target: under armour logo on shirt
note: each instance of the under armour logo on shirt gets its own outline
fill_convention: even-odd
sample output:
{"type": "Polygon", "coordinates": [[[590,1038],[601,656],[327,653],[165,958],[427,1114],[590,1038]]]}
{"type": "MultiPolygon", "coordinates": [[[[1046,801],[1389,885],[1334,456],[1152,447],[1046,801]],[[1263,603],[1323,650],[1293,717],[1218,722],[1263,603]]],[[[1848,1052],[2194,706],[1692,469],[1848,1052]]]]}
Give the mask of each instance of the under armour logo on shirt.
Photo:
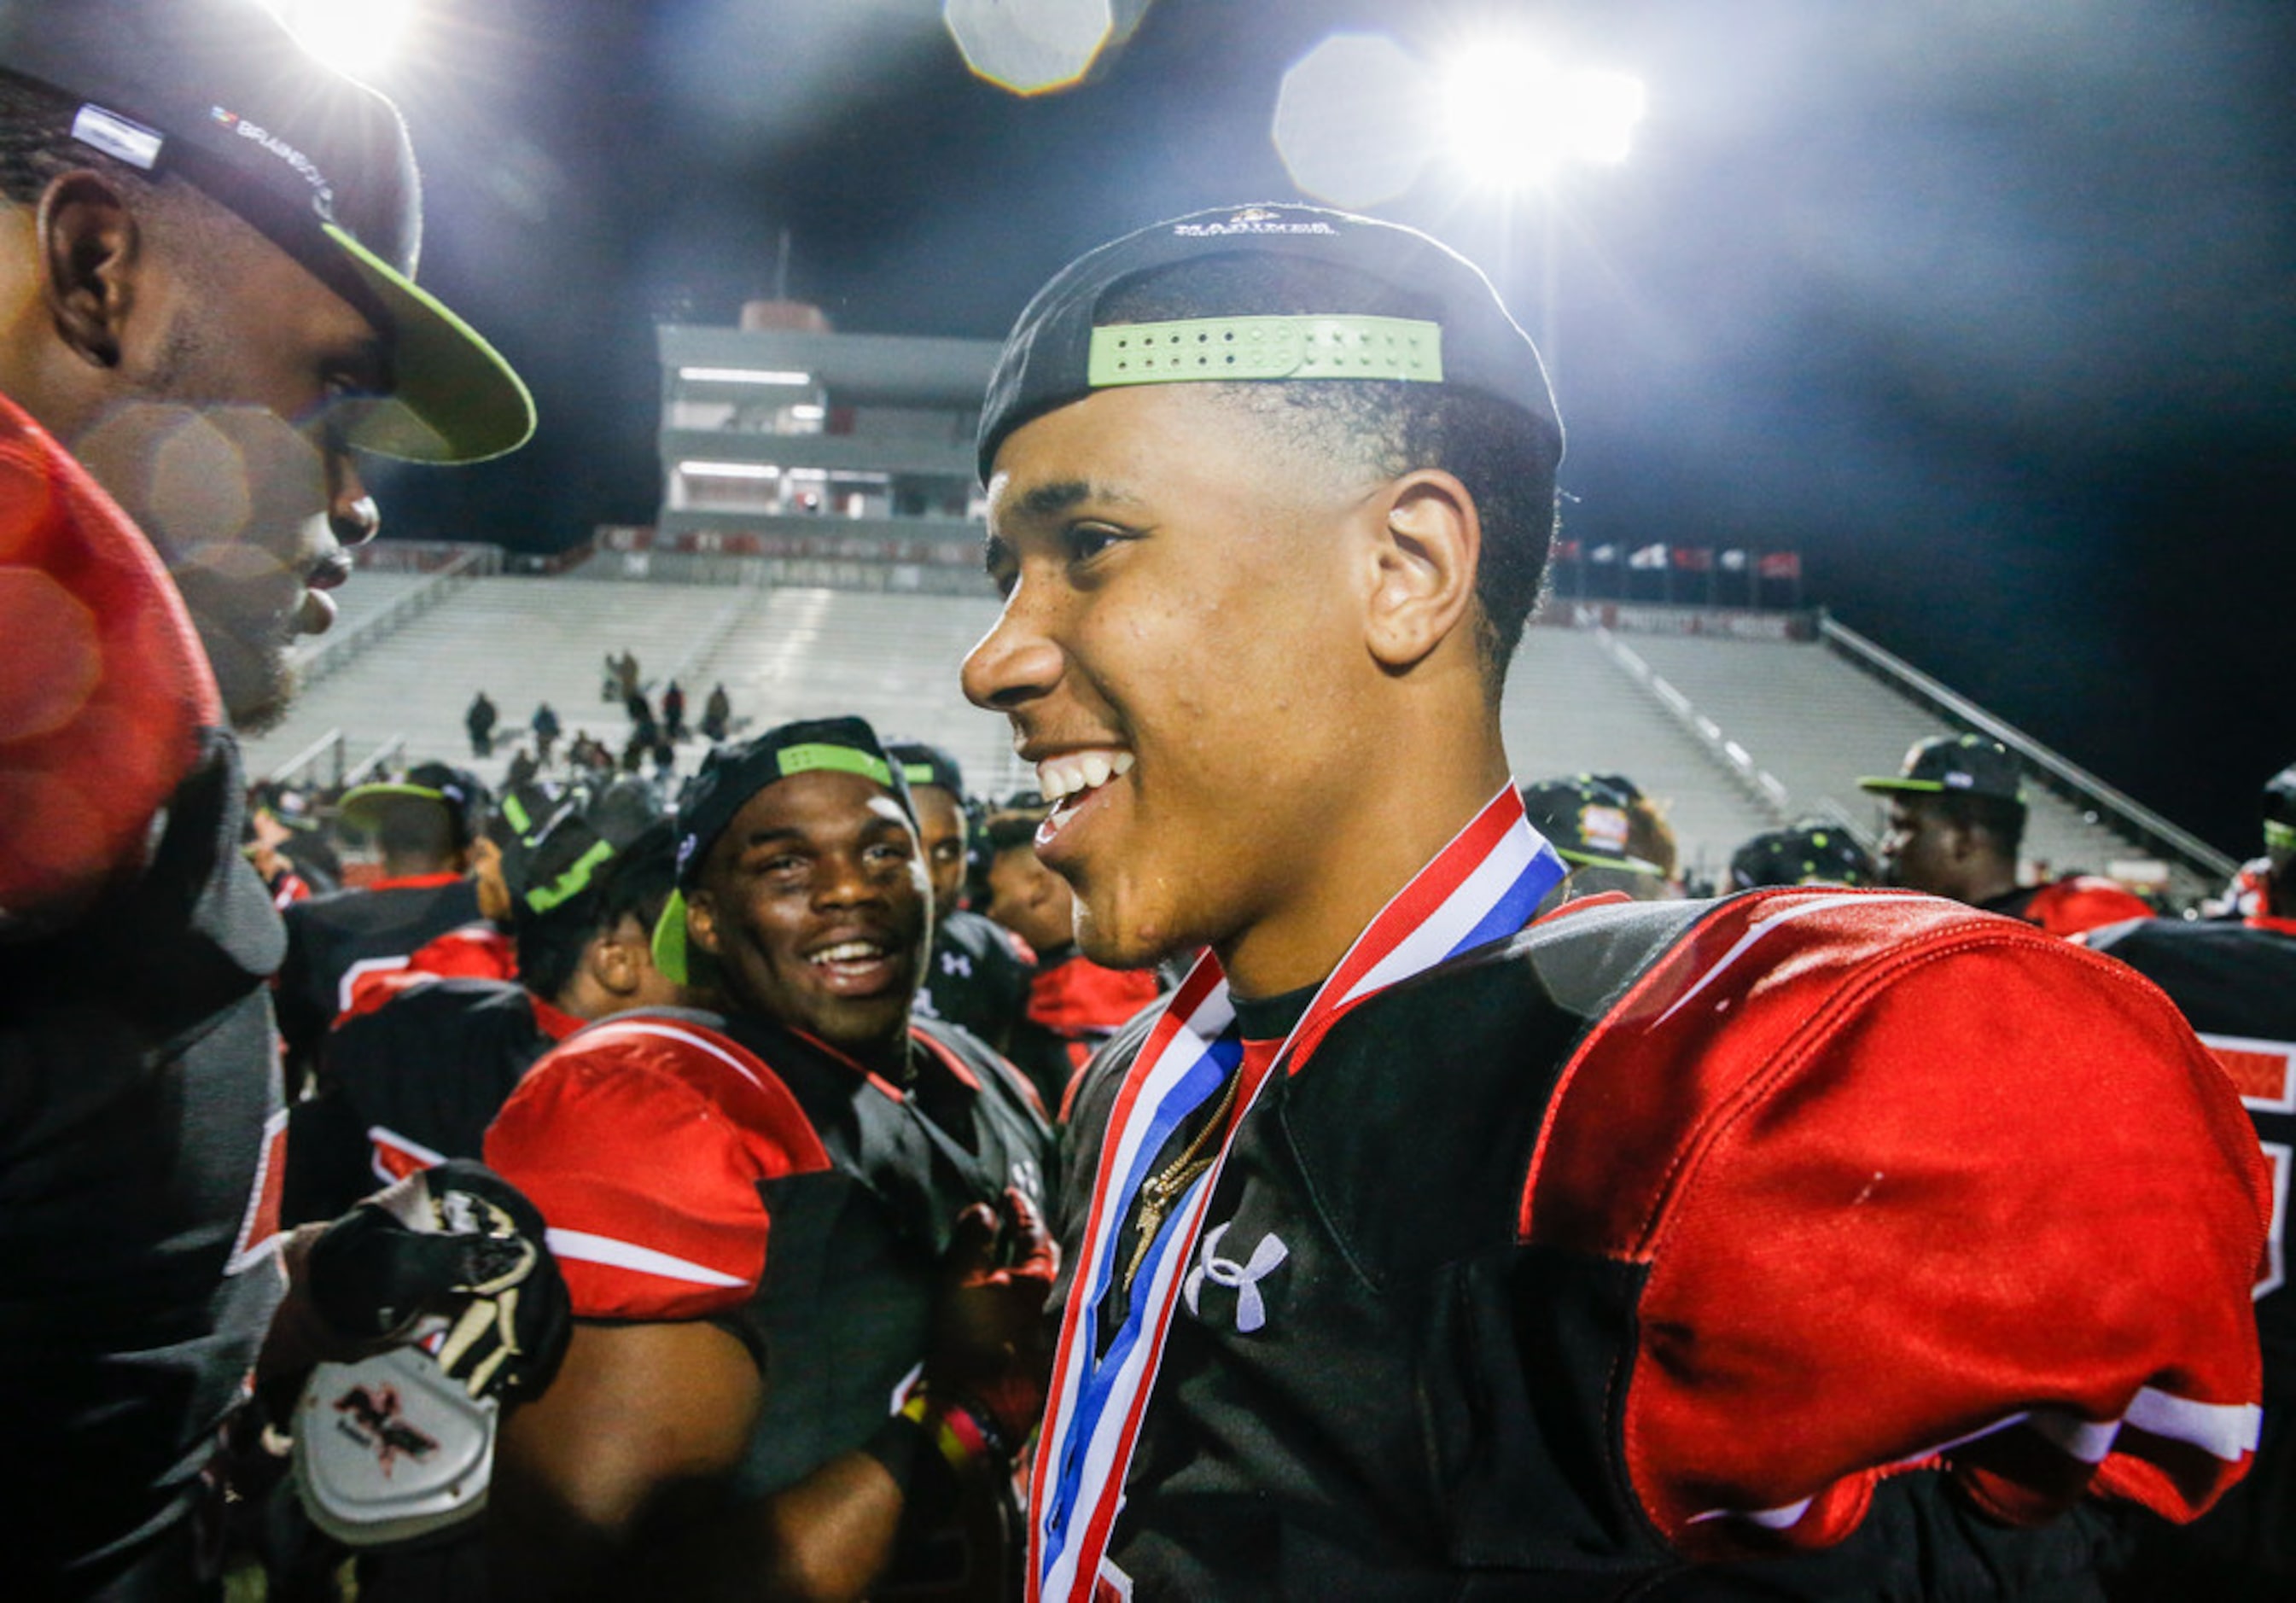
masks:
{"type": "Polygon", "coordinates": [[[1198,1316],[1198,1301],[1205,1279],[1237,1292],[1236,1328],[1239,1334],[1251,1334],[1266,1323],[1266,1305],[1257,1284],[1273,1271],[1288,1257],[1288,1249],[1278,1236],[1271,1232],[1262,1237],[1245,1263],[1219,1256],[1218,1249],[1222,1239],[1234,1222],[1233,1219],[1207,1232],[1201,1242],[1198,1264],[1189,1271],[1184,1283],[1184,1299],[1192,1316],[1198,1316]]]}
{"type": "Polygon", "coordinates": [[[972,967],[968,955],[950,950],[942,952],[940,958],[940,966],[944,974],[971,978],[972,973],[972,967]]]}

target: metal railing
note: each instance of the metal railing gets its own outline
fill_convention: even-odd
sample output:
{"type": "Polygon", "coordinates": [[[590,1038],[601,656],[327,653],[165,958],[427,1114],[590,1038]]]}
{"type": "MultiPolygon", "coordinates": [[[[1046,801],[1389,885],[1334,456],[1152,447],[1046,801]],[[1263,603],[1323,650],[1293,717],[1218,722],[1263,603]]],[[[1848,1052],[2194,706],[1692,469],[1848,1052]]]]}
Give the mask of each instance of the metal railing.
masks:
{"type": "Polygon", "coordinates": [[[1590,630],[1607,656],[1658,702],[1764,810],[1783,825],[1794,816],[1792,799],[1785,785],[1755,761],[1743,745],[1729,736],[1714,719],[1700,711],[1685,694],[1650,667],[1645,660],[1587,613],[1580,624],[1590,630]]]}
{"type": "Polygon", "coordinates": [[[324,757],[332,757],[332,777],[321,782],[340,787],[343,783],[346,772],[346,736],[339,727],[328,730],[287,762],[271,770],[266,777],[272,783],[288,783],[324,757]]]}
{"type": "Polygon", "coordinates": [[[1827,616],[1820,619],[1821,638],[1837,652],[1911,699],[1967,728],[2001,742],[2069,800],[2107,820],[2121,833],[2146,843],[2201,877],[2221,883],[2236,872],[2238,862],[1898,657],[1873,641],[1827,616]]]}
{"type": "Polygon", "coordinates": [[[406,592],[375,614],[362,619],[340,635],[330,632],[297,665],[297,675],[305,686],[312,686],[345,665],[361,653],[442,602],[476,578],[500,574],[504,554],[499,547],[473,545],[456,555],[420,585],[406,592]]]}
{"type": "Polygon", "coordinates": [[[407,743],[406,734],[400,732],[390,736],[366,758],[346,774],[342,782],[346,785],[359,785],[378,775],[388,773],[396,763],[404,758],[407,743]]]}

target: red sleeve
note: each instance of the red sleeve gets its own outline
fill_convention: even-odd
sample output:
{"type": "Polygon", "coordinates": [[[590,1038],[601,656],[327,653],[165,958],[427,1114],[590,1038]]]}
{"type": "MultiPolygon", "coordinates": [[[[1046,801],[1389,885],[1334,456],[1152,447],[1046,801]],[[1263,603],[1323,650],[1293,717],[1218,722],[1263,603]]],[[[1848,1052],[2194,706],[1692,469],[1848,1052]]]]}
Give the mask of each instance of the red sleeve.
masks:
{"type": "Polygon", "coordinates": [[[485,1162],[521,1188],[542,1212],[578,1317],[659,1321],[697,1318],[739,1306],[753,1295],[763,1270],[771,1227],[758,1183],[782,1175],[828,1167],[826,1152],[789,1091],[759,1060],[724,1037],[680,1021],[639,1017],[612,1021],[573,1038],[537,1062],[498,1114],[485,1139],[485,1162]]]}
{"type": "Polygon", "coordinates": [[[8,670],[0,678],[0,906],[18,914],[69,908],[99,892],[107,879],[141,867],[152,821],[198,760],[201,730],[221,727],[222,712],[206,657],[175,588],[146,539],[82,470],[21,412],[0,397],[0,641],[6,642],[8,670]]]}
{"type": "Polygon", "coordinates": [[[2272,1208],[2268,1179],[2236,1095],[2165,998],[2132,971],[2024,925],[1907,894],[1790,891],[1730,900],[1644,976],[1568,1065],[1531,1166],[1521,1223],[1523,1237],[1647,1267],[1623,1419],[1627,1467],[1638,1498],[1667,1538],[1697,1558],[1837,1542],[1861,1521],[1879,1479],[1906,1468],[1944,1468],[1988,1511],[2016,1524],[2046,1518],[2092,1491],[2190,1519],[2242,1475],[2255,1445],[2261,1372],[2251,1295],[2272,1208]]]}

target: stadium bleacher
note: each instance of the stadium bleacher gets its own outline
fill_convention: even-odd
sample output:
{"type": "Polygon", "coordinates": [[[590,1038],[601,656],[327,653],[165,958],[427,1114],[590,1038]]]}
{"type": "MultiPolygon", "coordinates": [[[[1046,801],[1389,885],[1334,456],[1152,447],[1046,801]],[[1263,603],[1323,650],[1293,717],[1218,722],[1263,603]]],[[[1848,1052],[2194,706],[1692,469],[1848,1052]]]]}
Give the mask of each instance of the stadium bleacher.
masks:
{"type": "MultiPolygon", "coordinates": [[[[624,709],[601,696],[604,657],[634,651],[650,697],[677,678],[693,725],[713,683],[726,684],[739,730],[830,711],[858,711],[890,735],[938,741],[958,757],[976,793],[1000,794],[1033,783],[1013,753],[1004,721],[966,704],[957,684],[958,664],[998,614],[995,597],[755,584],[709,585],[579,576],[454,578],[426,610],[404,604],[434,576],[362,571],[344,591],[337,638],[396,607],[405,616],[352,641],[280,728],[247,743],[248,772],[264,777],[335,735],[352,766],[398,740],[410,756],[471,760],[463,719],[474,691],[484,687],[501,711],[495,756],[472,766],[499,782],[539,700],[554,704],[569,741],[584,729],[619,751],[629,730],[624,709]]],[[[1808,813],[1829,813],[1871,838],[1882,810],[1855,786],[1859,776],[1892,772],[1912,741],[1948,728],[1947,720],[1824,645],[1548,626],[1530,629],[1511,673],[1504,728],[1516,773],[1527,780],[1579,771],[1624,772],[1662,805],[1677,831],[1685,869],[1718,879],[1734,846],[1752,833],[1808,813]]],[[[2036,783],[2027,854],[2062,873],[2155,855],[2135,839],[2036,783]]],[[[2185,900],[2210,887],[2206,875],[2177,866],[2175,892],[2185,900]]],[[[705,748],[694,739],[679,748],[678,769],[691,772],[705,748]]]]}

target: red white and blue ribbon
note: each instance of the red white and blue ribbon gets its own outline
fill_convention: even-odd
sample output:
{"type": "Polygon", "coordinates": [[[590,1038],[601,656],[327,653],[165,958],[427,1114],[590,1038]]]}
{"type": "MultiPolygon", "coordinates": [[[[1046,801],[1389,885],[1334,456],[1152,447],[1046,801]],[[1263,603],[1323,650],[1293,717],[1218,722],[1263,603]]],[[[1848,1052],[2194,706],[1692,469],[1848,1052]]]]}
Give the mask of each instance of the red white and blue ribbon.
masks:
{"type": "Polygon", "coordinates": [[[1568,869],[1528,821],[1511,783],[1388,903],[1357,938],[1275,1055],[1245,1056],[1225,974],[1208,951],[1173,995],[1126,1076],[1103,1138],[1081,1260],[1067,1305],[1030,1493],[1029,1603],[1093,1599],[1123,1497],[1123,1486],[1184,1279],[1234,1131],[1276,1065],[1297,1074],[1339,1018],[1386,988],[1521,929],[1568,869]],[[1182,1196],[1145,1248],[1120,1325],[1103,1340],[1101,1312],[1120,1263],[1119,1243],[1156,1159],[1176,1130],[1219,1091],[1233,1073],[1243,1075],[1214,1163],[1182,1196]]]}

